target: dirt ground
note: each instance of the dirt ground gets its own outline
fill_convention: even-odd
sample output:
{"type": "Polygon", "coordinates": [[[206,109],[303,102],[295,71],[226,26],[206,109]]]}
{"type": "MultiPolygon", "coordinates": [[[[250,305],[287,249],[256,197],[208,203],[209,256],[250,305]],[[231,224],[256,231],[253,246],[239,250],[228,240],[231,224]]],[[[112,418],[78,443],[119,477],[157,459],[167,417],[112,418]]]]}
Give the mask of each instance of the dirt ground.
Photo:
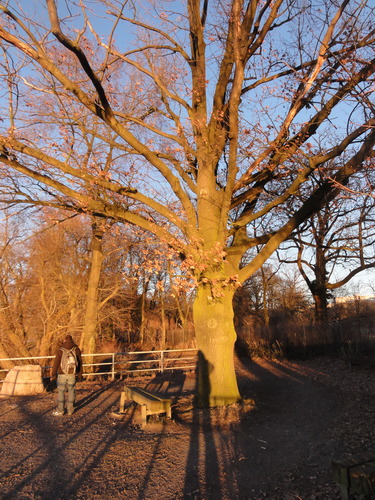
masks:
{"type": "Polygon", "coordinates": [[[56,417],[51,414],[55,406],[56,392],[30,397],[0,398],[0,427],[1,443],[0,466],[0,499],[96,499],[164,500],[177,499],[205,500],[244,499],[311,499],[332,500],[340,498],[339,487],[331,479],[331,460],[358,449],[374,450],[375,406],[375,374],[373,370],[357,369],[352,371],[340,360],[321,358],[304,362],[271,361],[242,359],[237,361],[238,380],[245,403],[227,409],[195,410],[192,405],[195,382],[194,374],[172,373],[126,380],[128,385],[139,385],[174,399],[173,421],[152,417],[144,430],[140,426],[140,409],[129,404],[124,415],[118,415],[119,397],[122,381],[83,382],[77,384],[76,410],[73,416],[56,417]]]}

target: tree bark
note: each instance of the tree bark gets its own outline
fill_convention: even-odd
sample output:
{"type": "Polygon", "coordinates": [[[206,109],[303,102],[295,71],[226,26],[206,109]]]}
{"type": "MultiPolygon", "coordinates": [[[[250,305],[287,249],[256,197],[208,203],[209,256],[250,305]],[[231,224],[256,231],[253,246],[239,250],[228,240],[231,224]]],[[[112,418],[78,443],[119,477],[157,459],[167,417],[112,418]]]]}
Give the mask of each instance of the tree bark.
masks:
{"type": "MultiPolygon", "coordinates": [[[[99,285],[103,260],[104,259],[102,243],[102,239],[105,231],[94,222],[92,234],[93,232],[91,247],[92,247],[91,264],[87,293],[85,319],[80,345],[81,350],[86,354],[93,354],[96,350],[96,345],[97,327],[99,303],[99,285]]],[[[91,362],[89,357],[88,362],[91,362]]]]}
{"type": "Polygon", "coordinates": [[[319,323],[326,322],[328,318],[328,306],[327,291],[324,284],[316,284],[314,287],[313,296],[315,307],[315,320],[319,323]]]}
{"type": "Polygon", "coordinates": [[[165,349],[166,343],[166,323],[165,308],[164,295],[164,291],[160,290],[160,297],[161,317],[161,334],[160,345],[161,349],[165,349]]]}
{"type": "MultiPolygon", "coordinates": [[[[4,358],[3,359],[11,357],[2,342],[0,340],[0,358],[4,358]]],[[[13,361],[1,361],[0,363],[0,367],[4,369],[10,369],[14,367],[15,366],[15,362],[13,361]]]]}
{"type": "Polygon", "coordinates": [[[202,407],[209,407],[226,405],[238,402],[240,398],[234,366],[234,347],[236,336],[233,320],[233,301],[234,290],[228,287],[223,287],[219,298],[212,298],[210,286],[199,284],[193,308],[195,328],[198,351],[198,383],[197,406],[202,407]]]}
{"type": "Polygon", "coordinates": [[[316,238],[316,262],[314,272],[315,270],[315,280],[312,284],[312,290],[315,306],[315,318],[317,322],[326,322],[328,317],[327,271],[327,258],[325,253],[324,238],[327,233],[326,222],[327,222],[323,212],[322,216],[318,216],[318,226],[316,238]]]}
{"type": "Polygon", "coordinates": [[[270,322],[269,312],[268,307],[268,285],[269,283],[266,275],[265,274],[263,267],[261,269],[262,283],[262,287],[263,309],[263,317],[265,325],[266,326],[268,327],[270,322]]]}
{"type": "Polygon", "coordinates": [[[141,318],[139,334],[139,342],[141,346],[143,346],[146,326],[146,287],[145,287],[142,293],[141,300],[141,318]]]}

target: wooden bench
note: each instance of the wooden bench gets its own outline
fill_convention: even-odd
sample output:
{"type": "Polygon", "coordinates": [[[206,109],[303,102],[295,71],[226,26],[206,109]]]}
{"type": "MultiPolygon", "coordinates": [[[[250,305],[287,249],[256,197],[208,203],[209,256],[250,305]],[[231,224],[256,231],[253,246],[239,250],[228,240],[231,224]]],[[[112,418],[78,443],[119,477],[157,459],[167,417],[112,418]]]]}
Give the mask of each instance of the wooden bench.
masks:
{"type": "Polygon", "coordinates": [[[359,498],[363,500],[375,499],[375,452],[367,452],[365,453],[352,455],[342,459],[332,461],[332,472],[333,480],[340,485],[342,498],[344,500],[349,500],[353,498],[359,498]]]}
{"type": "Polygon", "coordinates": [[[125,408],[125,400],[132,400],[141,406],[141,411],[142,427],[146,425],[148,415],[156,415],[165,414],[167,418],[171,418],[171,399],[163,398],[158,396],[138,387],[131,387],[124,385],[120,395],[120,405],[119,412],[124,414],[125,408]]]}

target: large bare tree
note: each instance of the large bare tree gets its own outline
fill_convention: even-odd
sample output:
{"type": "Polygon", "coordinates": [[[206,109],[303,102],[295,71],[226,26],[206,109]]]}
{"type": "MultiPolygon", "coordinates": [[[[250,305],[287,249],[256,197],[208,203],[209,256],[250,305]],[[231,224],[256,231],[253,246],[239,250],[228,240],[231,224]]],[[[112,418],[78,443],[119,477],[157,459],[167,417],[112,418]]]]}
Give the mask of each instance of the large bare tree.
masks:
{"type": "Polygon", "coordinates": [[[358,193],[350,198],[347,192],[344,197],[338,197],[330,204],[326,206],[297,229],[293,235],[293,244],[296,249],[295,258],[282,258],[283,262],[296,264],[314,300],[316,322],[326,322],[328,318],[328,300],[332,291],[342,287],[361,272],[375,268],[374,224],[375,208],[374,198],[362,196],[358,193]]]}
{"type": "Polygon", "coordinates": [[[198,392],[200,405],[225,405],[240,399],[234,368],[233,349],[235,338],[232,300],[236,287],[249,278],[306,219],[333,199],[356,175],[371,176],[375,136],[371,88],[375,66],[372,2],[354,0],[311,2],[300,0],[230,0],[226,2],[189,0],[172,2],[109,1],[71,2],[1,1],[0,38],[4,54],[2,68],[1,179],[3,203],[48,204],[137,225],[159,237],[180,255],[187,270],[195,277],[197,291],[193,310],[197,343],[200,355],[198,392]],[[99,156],[93,164],[77,161],[77,153],[85,155],[83,136],[91,133],[105,154],[112,149],[112,163],[101,169],[99,156]],[[315,189],[308,180],[318,169],[323,180],[315,189]],[[325,171],[325,165],[337,157],[337,169],[325,171]],[[316,136],[326,147],[317,154],[314,144],[316,136]],[[283,208],[293,206],[292,216],[283,208]],[[251,258],[242,259],[249,250],[251,258]]]}

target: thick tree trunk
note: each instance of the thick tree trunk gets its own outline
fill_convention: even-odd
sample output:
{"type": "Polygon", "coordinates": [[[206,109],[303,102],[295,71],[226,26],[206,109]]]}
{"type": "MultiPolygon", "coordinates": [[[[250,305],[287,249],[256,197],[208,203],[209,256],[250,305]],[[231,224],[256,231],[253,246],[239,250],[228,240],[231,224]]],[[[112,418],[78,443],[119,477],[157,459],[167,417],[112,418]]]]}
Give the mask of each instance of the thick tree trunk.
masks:
{"type": "Polygon", "coordinates": [[[313,296],[315,307],[315,320],[318,322],[326,322],[328,317],[328,304],[327,283],[326,261],[324,253],[320,245],[318,245],[316,251],[315,281],[312,284],[311,289],[313,296]]]}
{"type": "Polygon", "coordinates": [[[315,306],[315,318],[317,322],[326,322],[328,317],[328,308],[327,279],[327,259],[325,249],[324,237],[326,233],[326,219],[318,217],[318,232],[316,238],[316,249],[315,280],[312,284],[312,290],[315,306]]]}
{"type": "Polygon", "coordinates": [[[166,341],[166,323],[165,310],[164,293],[162,290],[160,293],[161,314],[161,334],[160,345],[161,349],[165,349],[166,341]]]}
{"type": "Polygon", "coordinates": [[[148,281],[144,275],[143,283],[143,287],[141,301],[141,314],[140,323],[139,342],[141,346],[143,346],[146,339],[145,338],[146,331],[147,325],[147,317],[146,313],[147,301],[147,295],[149,283],[149,279],[148,281]]]}
{"type": "Polygon", "coordinates": [[[270,320],[268,306],[268,281],[267,277],[264,272],[263,268],[261,268],[262,282],[262,286],[263,306],[263,315],[265,326],[269,327],[270,320]]]}
{"type": "Polygon", "coordinates": [[[210,287],[202,284],[198,288],[193,310],[197,345],[199,353],[198,368],[198,385],[197,404],[201,407],[223,406],[237,402],[240,398],[234,366],[234,345],[236,338],[233,320],[233,301],[234,290],[228,287],[223,288],[219,298],[212,298],[210,287]]]}
{"type": "Polygon", "coordinates": [[[145,330],[146,326],[146,290],[143,290],[142,296],[141,299],[141,319],[139,335],[139,342],[142,347],[144,343],[145,330]]]}
{"type": "MultiPolygon", "coordinates": [[[[87,291],[85,321],[80,344],[80,347],[85,354],[95,354],[96,346],[97,323],[99,302],[99,285],[103,260],[104,256],[103,255],[102,240],[104,232],[101,228],[98,228],[94,223],[93,228],[91,265],[87,291]]],[[[90,358],[86,361],[91,362],[90,358]]]]}
{"type": "Polygon", "coordinates": [[[319,287],[317,284],[314,291],[313,296],[315,307],[315,318],[317,322],[327,322],[328,316],[328,308],[327,291],[324,284],[319,287]]]}

